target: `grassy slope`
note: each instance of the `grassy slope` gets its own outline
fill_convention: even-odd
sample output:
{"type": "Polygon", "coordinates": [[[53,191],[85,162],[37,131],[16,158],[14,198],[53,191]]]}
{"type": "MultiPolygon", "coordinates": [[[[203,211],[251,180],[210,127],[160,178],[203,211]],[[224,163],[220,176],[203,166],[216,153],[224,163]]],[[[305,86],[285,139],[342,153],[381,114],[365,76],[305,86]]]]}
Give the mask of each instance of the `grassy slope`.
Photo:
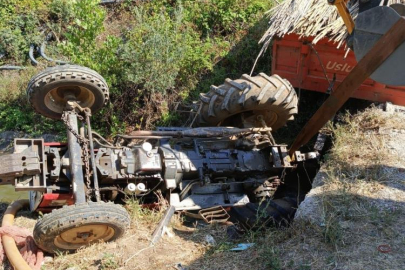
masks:
{"type": "MultiPolygon", "coordinates": [[[[183,124],[189,115],[180,115],[174,108],[197,99],[199,93],[208,91],[211,84],[221,84],[226,77],[237,78],[242,74],[249,72],[260,47],[257,43],[266,27],[266,20],[261,20],[263,13],[273,5],[274,1],[260,0],[241,0],[236,3],[232,0],[186,1],[179,2],[167,0],[153,1],[126,1],[121,5],[114,5],[106,9],[97,5],[98,0],[86,0],[73,2],[64,0],[47,0],[45,4],[38,0],[31,1],[4,0],[0,5],[3,10],[0,14],[0,54],[4,52],[5,56],[0,59],[0,64],[17,64],[30,67],[27,50],[31,42],[42,43],[47,32],[53,34],[53,39],[48,43],[47,54],[56,59],[64,59],[73,63],[91,67],[104,76],[109,84],[111,103],[103,112],[93,117],[94,128],[102,132],[106,135],[127,130],[145,128],[150,129],[157,125],[176,125],[183,124]],[[32,17],[32,24],[21,24],[28,16],[32,17]],[[26,10],[33,5],[36,9],[27,14],[26,10]],[[13,42],[1,42],[9,37],[13,42]]],[[[21,71],[0,71],[0,131],[9,130],[21,131],[36,136],[42,132],[64,133],[63,126],[57,121],[50,121],[33,113],[25,97],[26,86],[30,76],[52,64],[38,57],[39,64],[37,68],[21,71]]],[[[270,63],[270,53],[259,62],[257,71],[269,73],[270,63]]]]}

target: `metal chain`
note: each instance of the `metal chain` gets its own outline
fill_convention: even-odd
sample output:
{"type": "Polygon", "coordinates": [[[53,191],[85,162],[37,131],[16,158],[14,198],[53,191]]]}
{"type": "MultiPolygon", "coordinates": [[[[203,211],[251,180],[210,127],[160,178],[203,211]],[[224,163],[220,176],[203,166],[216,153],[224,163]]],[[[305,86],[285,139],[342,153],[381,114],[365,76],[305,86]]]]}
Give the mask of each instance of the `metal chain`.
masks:
{"type": "Polygon", "coordinates": [[[85,165],[85,175],[87,191],[86,193],[87,199],[89,202],[91,199],[91,194],[92,192],[90,176],[89,156],[88,147],[88,139],[82,136],[76,132],[70,124],[68,120],[67,114],[72,113],[76,115],[77,119],[83,122],[84,118],[76,112],[74,111],[63,111],[61,119],[69,131],[77,138],[78,142],[81,146],[83,154],[82,156],[84,165],[85,165]]]}

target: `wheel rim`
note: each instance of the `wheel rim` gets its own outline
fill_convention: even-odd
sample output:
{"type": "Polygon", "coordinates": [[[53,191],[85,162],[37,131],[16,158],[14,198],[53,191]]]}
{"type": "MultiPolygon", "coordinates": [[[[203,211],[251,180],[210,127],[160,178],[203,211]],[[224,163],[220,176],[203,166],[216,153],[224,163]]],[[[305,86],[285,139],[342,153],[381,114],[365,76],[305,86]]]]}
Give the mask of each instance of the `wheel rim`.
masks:
{"type": "Polygon", "coordinates": [[[70,93],[74,95],[76,101],[80,106],[89,108],[93,105],[95,101],[95,97],[93,93],[88,89],[84,87],[80,86],[63,86],[61,87],[56,87],[49,91],[45,97],[44,103],[47,108],[52,111],[57,113],[61,113],[65,108],[67,100],[65,98],[66,93],[70,93]]]}
{"type": "Polygon", "coordinates": [[[94,224],[92,225],[86,225],[69,229],[63,232],[55,238],[54,243],[58,248],[65,249],[70,249],[75,250],[81,247],[97,241],[108,241],[114,236],[115,232],[114,228],[106,224],[94,224]]]}

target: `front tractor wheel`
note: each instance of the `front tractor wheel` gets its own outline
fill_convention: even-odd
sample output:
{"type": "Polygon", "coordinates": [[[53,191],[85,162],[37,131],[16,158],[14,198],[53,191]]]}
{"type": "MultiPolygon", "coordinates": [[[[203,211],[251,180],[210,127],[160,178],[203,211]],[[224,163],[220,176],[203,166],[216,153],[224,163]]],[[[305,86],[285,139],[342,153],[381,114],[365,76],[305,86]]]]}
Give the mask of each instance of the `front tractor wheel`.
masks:
{"type": "Polygon", "coordinates": [[[83,204],[66,206],[60,209],[55,210],[49,214],[44,215],[42,219],[38,221],[34,229],[34,239],[37,245],[42,249],[50,253],[54,253],[58,251],[67,252],[71,252],[76,250],[81,247],[87,246],[93,243],[101,241],[105,242],[114,240],[122,236],[129,225],[130,221],[128,213],[122,206],[111,203],[97,202],[91,202],[83,204]]]}

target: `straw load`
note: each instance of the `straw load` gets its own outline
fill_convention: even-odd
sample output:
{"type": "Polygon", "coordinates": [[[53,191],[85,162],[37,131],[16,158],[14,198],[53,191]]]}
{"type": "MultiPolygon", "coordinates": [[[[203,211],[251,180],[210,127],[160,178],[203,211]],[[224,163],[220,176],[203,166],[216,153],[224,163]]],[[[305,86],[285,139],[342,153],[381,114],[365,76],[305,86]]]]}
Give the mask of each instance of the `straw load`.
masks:
{"type": "MultiPolygon", "coordinates": [[[[262,50],[260,54],[266,50],[274,37],[282,37],[287,34],[295,33],[301,37],[314,37],[313,44],[326,37],[337,44],[338,48],[345,44],[345,40],[347,36],[347,30],[342,19],[339,15],[335,6],[327,4],[327,0],[286,0],[268,12],[270,18],[269,27],[259,42],[263,44],[262,50]]],[[[351,0],[348,4],[348,8],[353,18],[356,19],[359,9],[358,0],[351,0]]],[[[396,3],[405,3],[405,0],[382,0],[380,5],[390,5],[396,3]]]]}

